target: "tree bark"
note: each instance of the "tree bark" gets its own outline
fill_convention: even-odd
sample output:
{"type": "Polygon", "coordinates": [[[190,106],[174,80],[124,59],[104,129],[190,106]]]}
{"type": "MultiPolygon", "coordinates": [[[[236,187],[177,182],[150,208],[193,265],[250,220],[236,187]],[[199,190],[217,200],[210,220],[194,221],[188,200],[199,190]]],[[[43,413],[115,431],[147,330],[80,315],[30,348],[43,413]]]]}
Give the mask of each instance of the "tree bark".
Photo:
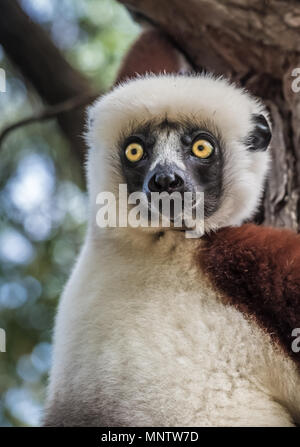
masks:
{"type": "Polygon", "coordinates": [[[300,230],[300,93],[292,91],[292,73],[295,68],[300,67],[300,3],[296,0],[186,0],[163,1],[159,0],[120,0],[138,19],[142,17],[156,26],[170,38],[171,42],[187,56],[196,70],[206,69],[217,74],[222,74],[237,82],[265,101],[269,108],[274,126],[272,144],[273,164],[266,189],[264,203],[257,218],[261,222],[275,226],[284,227],[300,230]]]}
{"type": "MultiPolygon", "coordinates": [[[[25,77],[32,85],[43,100],[50,105],[56,105],[72,98],[93,95],[88,81],[66,61],[63,55],[40,26],[32,21],[21,8],[16,0],[1,0],[0,23],[0,43],[4,48],[7,55],[25,77]]],[[[57,119],[64,133],[71,143],[72,149],[82,162],[84,157],[85,147],[82,136],[85,119],[83,106],[73,110],[59,114],[57,119]]]]}

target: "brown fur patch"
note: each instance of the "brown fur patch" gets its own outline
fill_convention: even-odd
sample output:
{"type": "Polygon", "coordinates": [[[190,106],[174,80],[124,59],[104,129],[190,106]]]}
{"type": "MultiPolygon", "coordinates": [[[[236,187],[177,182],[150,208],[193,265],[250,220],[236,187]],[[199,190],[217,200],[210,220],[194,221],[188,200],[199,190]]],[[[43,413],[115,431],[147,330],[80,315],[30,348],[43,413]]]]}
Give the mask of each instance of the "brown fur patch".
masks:
{"type": "Polygon", "coordinates": [[[180,53],[162,32],[156,29],[149,29],[144,31],[130,49],[123,62],[116,80],[116,84],[129,78],[133,78],[138,75],[136,74],[143,75],[149,72],[157,74],[164,72],[171,73],[176,73],[180,71],[182,67],[180,63],[180,53]]]}
{"type": "Polygon", "coordinates": [[[291,231],[257,226],[253,224],[247,224],[237,228],[225,228],[206,236],[205,246],[197,255],[201,268],[205,270],[217,288],[227,295],[230,303],[238,308],[241,312],[250,314],[271,335],[300,366],[300,353],[293,353],[291,346],[293,341],[292,330],[300,327],[300,236],[291,231]]]}

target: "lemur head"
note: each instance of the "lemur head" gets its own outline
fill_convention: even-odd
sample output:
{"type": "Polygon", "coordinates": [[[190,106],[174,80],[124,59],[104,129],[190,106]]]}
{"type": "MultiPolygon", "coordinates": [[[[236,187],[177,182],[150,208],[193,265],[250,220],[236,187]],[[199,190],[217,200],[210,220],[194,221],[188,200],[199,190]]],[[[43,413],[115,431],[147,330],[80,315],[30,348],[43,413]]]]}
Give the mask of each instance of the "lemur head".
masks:
{"type": "Polygon", "coordinates": [[[87,137],[90,148],[88,163],[88,178],[90,197],[92,210],[96,210],[96,197],[100,191],[110,191],[117,195],[119,184],[128,184],[128,193],[144,191],[148,196],[151,192],[204,192],[204,205],[205,231],[227,226],[239,225],[254,214],[259,202],[269,162],[269,154],[267,150],[271,139],[271,132],[267,113],[263,105],[244,90],[238,88],[222,78],[217,78],[207,75],[188,76],[178,75],[147,75],[127,82],[118,86],[108,94],[100,98],[89,110],[89,127],[87,137]]]}

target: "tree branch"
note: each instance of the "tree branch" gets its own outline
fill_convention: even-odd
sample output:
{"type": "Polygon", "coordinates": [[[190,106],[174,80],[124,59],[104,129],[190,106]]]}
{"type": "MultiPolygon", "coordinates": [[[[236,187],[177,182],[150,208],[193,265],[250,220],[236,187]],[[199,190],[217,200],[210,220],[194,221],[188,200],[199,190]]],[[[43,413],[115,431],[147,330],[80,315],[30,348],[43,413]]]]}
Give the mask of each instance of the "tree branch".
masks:
{"type": "Polygon", "coordinates": [[[0,146],[9,133],[19,128],[33,123],[38,122],[44,121],[52,118],[56,118],[63,113],[76,110],[82,106],[87,104],[91,102],[101,95],[98,93],[91,95],[85,95],[71,98],[63,102],[53,106],[48,107],[44,109],[40,112],[27,118],[23,119],[8,126],[3,129],[0,134],[0,146]]]}
{"type": "MultiPolygon", "coordinates": [[[[67,62],[62,54],[42,28],[31,20],[21,8],[16,0],[1,0],[0,29],[0,42],[4,48],[7,55],[46,103],[52,105],[58,104],[80,95],[92,95],[89,83],[84,77],[67,62]]],[[[84,128],[84,107],[79,107],[58,115],[58,122],[71,144],[72,149],[82,161],[85,149],[84,142],[80,136],[84,128]]]]}
{"type": "Polygon", "coordinates": [[[300,6],[298,0],[254,0],[250,1],[240,0],[176,0],[170,1],[152,0],[118,0],[134,13],[148,18],[150,22],[155,24],[174,40],[189,56],[192,61],[199,67],[204,67],[219,74],[232,74],[233,70],[240,75],[251,70],[259,73],[264,72],[276,77],[282,77],[286,67],[292,60],[299,62],[300,44],[299,32],[300,24],[300,6]]]}

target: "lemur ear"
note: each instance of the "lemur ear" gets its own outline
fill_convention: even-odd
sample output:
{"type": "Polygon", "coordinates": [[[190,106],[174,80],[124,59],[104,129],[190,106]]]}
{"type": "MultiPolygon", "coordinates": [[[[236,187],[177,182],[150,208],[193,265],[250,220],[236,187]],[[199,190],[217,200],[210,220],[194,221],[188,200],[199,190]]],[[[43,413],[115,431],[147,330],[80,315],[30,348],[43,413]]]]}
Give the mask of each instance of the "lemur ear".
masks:
{"type": "Polygon", "coordinates": [[[251,132],[247,138],[246,142],[248,146],[248,150],[255,151],[264,151],[268,148],[272,135],[270,126],[267,120],[264,115],[260,114],[261,115],[253,115],[252,120],[254,124],[254,128],[251,132]]]}

